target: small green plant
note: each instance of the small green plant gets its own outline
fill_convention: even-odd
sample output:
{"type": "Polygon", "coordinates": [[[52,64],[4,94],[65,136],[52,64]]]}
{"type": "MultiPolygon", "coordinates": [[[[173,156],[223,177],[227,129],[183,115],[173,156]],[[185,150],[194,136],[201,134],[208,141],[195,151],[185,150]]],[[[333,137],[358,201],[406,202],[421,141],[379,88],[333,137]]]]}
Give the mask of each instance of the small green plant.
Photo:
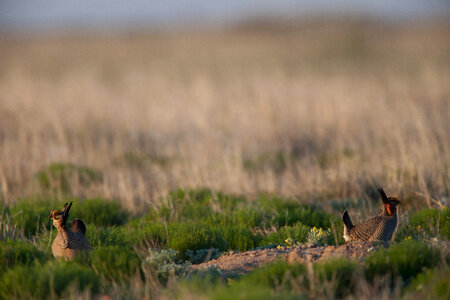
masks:
{"type": "Polygon", "coordinates": [[[307,243],[311,244],[315,244],[322,245],[328,242],[332,236],[331,230],[330,229],[324,230],[322,228],[312,227],[308,235],[307,242],[307,243]]]}

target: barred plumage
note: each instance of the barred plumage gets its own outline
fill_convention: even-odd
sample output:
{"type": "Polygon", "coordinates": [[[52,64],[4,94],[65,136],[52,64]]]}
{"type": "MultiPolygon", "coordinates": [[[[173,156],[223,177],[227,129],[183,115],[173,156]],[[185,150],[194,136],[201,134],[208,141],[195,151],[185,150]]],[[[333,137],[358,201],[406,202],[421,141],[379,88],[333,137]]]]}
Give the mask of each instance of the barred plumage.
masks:
{"type": "Polygon", "coordinates": [[[72,223],[72,230],[67,229],[66,224],[67,216],[72,204],[71,202],[68,207],[66,202],[62,211],[58,210],[52,211],[49,217],[53,219],[53,225],[58,229],[58,233],[52,245],[52,253],[57,258],[63,258],[66,260],[71,260],[80,255],[84,255],[88,258],[91,248],[87,239],[84,234],[85,232],[85,225],[81,220],[75,219],[72,223]]]}
{"type": "Polygon", "coordinates": [[[379,215],[356,226],[354,226],[346,209],[343,215],[344,227],[344,238],[346,242],[351,241],[387,241],[391,240],[397,228],[398,222],[397,205],[401,202],[395,197],[387,197],[383,190],[379,188],[380,193],[384,204],[384,209],[379,215]]]}

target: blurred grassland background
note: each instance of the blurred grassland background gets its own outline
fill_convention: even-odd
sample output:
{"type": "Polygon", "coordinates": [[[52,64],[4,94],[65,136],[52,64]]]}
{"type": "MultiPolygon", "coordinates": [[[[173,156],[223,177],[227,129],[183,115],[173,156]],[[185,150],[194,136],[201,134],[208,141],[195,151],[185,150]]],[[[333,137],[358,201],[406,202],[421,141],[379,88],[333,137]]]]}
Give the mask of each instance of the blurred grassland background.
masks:
{"type": "Polygon", "coordinates": [[[176,188],[204,188],[252,197],[263,192],[314,202],[326,199],[375,199],[374,187],[381,186],[390,194],[398,194],[407,208],[429,207],[449,200],[450,187],[450,23],[443,21],[432,22],[382,23],[355,18],[283,23],[271,22],[249,23],[212,31],[180,30],[168,33],[150,33],[87,35],[2,36],[0,44],[0,195],[4,202],[12,204],[17,198],[36,194],[61,193],[61,184],[70,187],[70,195],[85,197],[99,196],[118,200],[126,208],[135,211],[147,206],[159,205],[160,199],[176,188]]]}

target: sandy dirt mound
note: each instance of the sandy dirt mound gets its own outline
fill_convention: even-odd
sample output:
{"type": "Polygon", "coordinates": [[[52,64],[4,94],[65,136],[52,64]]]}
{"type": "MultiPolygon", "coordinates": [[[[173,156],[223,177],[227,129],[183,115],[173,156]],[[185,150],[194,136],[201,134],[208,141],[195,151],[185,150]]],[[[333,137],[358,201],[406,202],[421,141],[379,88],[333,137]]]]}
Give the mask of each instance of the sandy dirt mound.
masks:
{"type": "Polygon", "coordinates": [[[377,242],[355,242],[335,247],[337,246],[323,246],[319,247],[314,245],[303,245],[291,247],[284,247],[268,249],[252,250],[244,252],[231,252],[223,255],[217,259],[200,264],[192,266],[193,270],[202,269],[212,266],[218,267],[226,277],[244,274],[267,263],[274,261],[276,259],[285,259],[291,262],[299,262],[303,263],[319,261],[331,258],[342,257],[358,260],[362,260],[366,256],[372,253],[376,249],[382,247],[388,247],[389,244],[377,242]]]}

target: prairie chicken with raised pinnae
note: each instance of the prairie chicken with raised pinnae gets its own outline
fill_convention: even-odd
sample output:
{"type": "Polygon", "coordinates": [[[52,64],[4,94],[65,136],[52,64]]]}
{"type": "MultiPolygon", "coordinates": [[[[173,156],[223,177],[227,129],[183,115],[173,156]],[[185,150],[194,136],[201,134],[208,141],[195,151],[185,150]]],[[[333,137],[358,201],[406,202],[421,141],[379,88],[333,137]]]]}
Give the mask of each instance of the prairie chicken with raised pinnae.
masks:
{"type": "Polygon", "coordinates": [[[347,210],[343,213],[344,231],[344,238],[346,242],[355,241],[390,241],[392,238],[398,226],[398,219],[397,206],[401,202],[395,197],[390,197],[388,198],[382,188],[378,188],[379,193],[380,192],[384,207],[382,212],[379,215],[360,224],[355,226],[352,222],[347,210]]]}
{"type": "Polygon", "coordinates": [[[84,255],[88,258],[91,248],[87,239],[85,236],[86,227],[82,220],[76,219],[72,222],[71,230],[67,229],[66,224],[69,211],[72,205],[72,201],[69,205],[65,204],[62,210],[52,210],[49,218],[53,219],[53,224],[56,228],[58,232],[56,237],[53,242],[52,247],[52,253],[57,258],[63,258],[68,261],[71,260],[80,255],[84,255]]]}

